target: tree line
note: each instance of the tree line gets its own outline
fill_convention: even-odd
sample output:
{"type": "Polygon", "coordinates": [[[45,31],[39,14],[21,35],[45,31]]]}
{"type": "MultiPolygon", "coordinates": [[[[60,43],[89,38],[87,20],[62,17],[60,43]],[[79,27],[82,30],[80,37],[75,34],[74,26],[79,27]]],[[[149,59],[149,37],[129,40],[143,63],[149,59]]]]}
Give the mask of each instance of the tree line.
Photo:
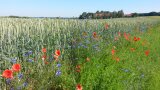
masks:
{"type": "Polygon", "coordinates": [[[89,12],[90,13],[84,12],[79,16],[79,19],[104,19],[115,18],[130,17],[146,16],[160,16],[160,12],[156,12],[144,13],[138,13],[124,14],[123,10],[119,10],[121,11],[112,11],[114,12],[106,11],[98,11],[94,13],[91,13],[89,12]]]}

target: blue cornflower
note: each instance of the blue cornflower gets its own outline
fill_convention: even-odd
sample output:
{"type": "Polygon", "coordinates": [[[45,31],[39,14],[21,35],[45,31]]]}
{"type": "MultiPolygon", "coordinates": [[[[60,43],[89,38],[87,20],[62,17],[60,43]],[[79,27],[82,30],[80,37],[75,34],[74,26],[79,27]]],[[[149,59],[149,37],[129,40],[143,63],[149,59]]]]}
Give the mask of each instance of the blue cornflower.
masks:
{"type": "Polygon", "coordinates": [[[6,84],[10,85],[9,84],[11,83],[11,79],[6,79],[6,84]]]}
{"type": "Polygon", "coordinates": [[[141,78],[145,77],[144,76],[144,74],[141,74],[141,78]]]}
{"type": "Polygon", "coordinates": [[[79,42],[79,46],[82,46],[84,44],[80,43],[79,42]]]}
{"type": "Polygon", "coordinates": [[[11,87],[10,90],[14,90],[14,87],[11,87]]]}
{"type": "Polygon", "coordinates": [[[91,42],[88,40],[86,40],[86,44],[89,44],[91,42]]]}
{"type": "Polygon", "coordinates": [[[22,88],[20,85],[18,88],[17,86],[17,90],[21,90],[22,88]]]}
{"type": "Polygon", "coordinates": [[[22,79],[23,78],[23,74],[19,73],[21,74],[18,74],[18,79],[22,79]]]}
{"type": "Polygon", "coordinates": [[[61,64],[57,64],[57,67],[61,67],[61,64]]]}
{"type": "Polygon", "coordinates": [[[129,72],[129,70],[127,69],[123,70],[126,72],[129,72]]]}
{"type": "Polygon", "coordinates": [[[99,48],[95,45],[91,46],[95,49],[99,48]]]}
{"type": "Polygon", "coordinates": [[[60,76],[61,75],[61,71],[59,70],[57,70],[56,75],[56,76],[60,76]]]}
{"type": "Polygon", "coordinates": [[[29,84],[26,82],[24,82],[23,85],[25,87],[29,84]]]}
{"type": "Polygon", "coordinates": [[[50,56],[49,59],[50,62],[54,60],[53,56],[50,56]]]}
{"type": "Polygon", "coordinates": [[[30,51],[29,50],[28,55],[30,55],[34,52],[30,51]]]}
{"type": "Polygon", "coordinates": [[[87,36],[83,36],[83,39],[87,39],[89,37],[87,36]]]}
{"type": "Polygon", "coordinates": [[[120,69],[123,70],[125,72],[131,72],[127,69],[120,69]]]}
{"type": "Polygon", "coordinates": [[[68,48],[70,48],[72,47],[68,45],[68,48]]]}
{"type": "Polygon", "coordinates": [[[32,59],[28,59],[28,62],[33,62],[33,60],[32,59]]]}
{"type": "Polygon", "coordinates": [[[23,55],[27,57],[28,55],[29,57],[29,53],[27,52],[23,55]]]}
{"type": "Polygon", "coordinates": [[[83,48],[89,48],[87,46],[83,45],[83,48]]]}
{"type": "Polygon", "coordinates": [[[16,63],[17,59],[13,58],[15,59],[11,59],[11,61],[14,65],[16,63]]]}
{"type": "Polygon", "coordinates": [[[76,48],[76,46],[74,45],[71,47],[76,48]]]}

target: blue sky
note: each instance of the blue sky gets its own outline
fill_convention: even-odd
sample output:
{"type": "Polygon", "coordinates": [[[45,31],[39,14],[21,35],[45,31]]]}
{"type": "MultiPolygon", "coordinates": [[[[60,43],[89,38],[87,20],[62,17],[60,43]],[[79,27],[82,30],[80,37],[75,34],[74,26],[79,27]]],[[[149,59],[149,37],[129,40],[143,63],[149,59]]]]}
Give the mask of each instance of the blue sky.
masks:
{"type": "Polygon", "coordinates": [[[0,0],[0,16],[18,15],[19,16],[28,16],[39,17],[43,16],[48,17],[53,17],[57,16],[66,17],[70,17],[75,16],[75,17],[79,16],[82,12],[96,12],[97,10],[102,11],[100,10],[109,11],[117,11],[123,9],[125,13],[138,12],[146,12],[155,11],[160,12],[160,0],[0,0]]]}

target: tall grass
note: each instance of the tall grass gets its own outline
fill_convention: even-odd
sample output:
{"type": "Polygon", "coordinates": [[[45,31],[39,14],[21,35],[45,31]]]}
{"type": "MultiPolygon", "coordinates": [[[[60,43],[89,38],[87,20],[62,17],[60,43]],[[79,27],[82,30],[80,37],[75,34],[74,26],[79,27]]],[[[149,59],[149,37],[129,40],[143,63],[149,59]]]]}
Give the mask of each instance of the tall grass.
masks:
{"type": "MultiPolygon", "coordinates": [[[[16,63],[20,63],[22,66],[22,70],[18,73],[14,73],[15,77],[10,84],[5,83],[7,80],[0,76],[1,85],[2,89],[6,89],[15,88],[39,90],[40,89],[44,90],[48,89],[55,90],[53,89],[68,90],[74,90],[77,84],[81,83],[84,89],[85,90],[95,90],[118,89],[144,89],[155,88],[147,86],[156,80],[154,76],[158,76],[158,72],[155,72],[159,69],[157,64],[159,57],[157,53],[160,53],[154,48],[158,48],[158,40],[156,44],[152,45],[158,37],[158,33],[157,29],[152,35],[152,27],[159,25],[160,21],[160,17],[142,17],[138,18],[121,18],[117,19],[97,20],[80,20],[72,19],[74,20],[62,19],[36,19],[34,18],[30,19],[0,18],[0,32],[1,46],[0,50],[1,54],[0,67],[0,74],[4,70],[8,68],[10,69],[13,63],[13,59],[16,59],[16,63]],[[140,37],[143,39],[137,43],[131,42],[127,42],[122,37],[117,41],[113,40],[118,36],[118,32],[125,33],[123,32],[130,33],[132,38],[135,35],[140,37]],[[120,62],[116,64],[110,52],[113,47],[114,46],[118,52],[116,56],[120,58],[120,62]],[[61,49],[61,55],[58,62],[55,61],[53,55],[56,49],[61,49]],[[42,48],[47,48],[47,65],[42,59],[42,48]],[[151,49],[152,57],[146,57],[141,53],[148,49],[151,49]],[[135,47],[137,52],[132,53],[128,50],[135,47]],[[80,72],[75,72],[77,71],[76,64],[81,66],[80,72]],[[91,33],[96,32],[98,38],[95,39],[91,33]],[[146,46],[139,46],[143,41],[147,42],[146,46]],[[19,80],[20,79],[16,76],[23,73],[23,78],[19,80]],[[56,74],[59,69],[61,73],[60,77],[56,75],[56,74]],[[28,52],[32,52],[32,54],[28,56],[24,55],[28,52]],[[109,24],[109,28],[105,29],[105,24],[109,24]],[[153,59],[157,60],[154,62],[147,61],[153,59]],[[90,60],[90,62],[86,61],[87,56],[90,60]],[[27,86],[24,87],[23,83],[27,83],[27,86]],[[60,68],[56,64],[61,64],[60,68]],[[151,38],[147,35],[151,34],[151,38]]],[[[154,86],[158,88],[158,83],[154,86]]]]}

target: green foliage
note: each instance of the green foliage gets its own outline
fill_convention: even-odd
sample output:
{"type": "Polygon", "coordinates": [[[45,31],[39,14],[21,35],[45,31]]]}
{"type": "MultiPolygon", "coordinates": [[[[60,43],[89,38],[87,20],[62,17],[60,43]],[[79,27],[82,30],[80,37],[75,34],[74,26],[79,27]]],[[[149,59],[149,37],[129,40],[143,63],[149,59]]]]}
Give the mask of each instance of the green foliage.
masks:
{"type": "Polygon", "coordinates": [[[83,12],[82,15],[79,16],[79,19],[102,19],[115,18],[120,18],[124,17],[124,13],[123,10],[121,10],[117,12],[116,11],[112,12],[106,11],[100,11],[102,12],[97,11],[96,13],[89,13],[83,12]]]}
{"type": "MultiPolygon", "coordinates": [[[[82,84],[83,90],[138,90],[153,90],[151,89],[157,90],[159,89],[160,71],[159,73],[160,65],[159,67],[160,54],[159,41],[160,37],[159,33],[160,17],[144,17],[142,18],[123,18],[108,20],[86,20],[64,19],[29,19],[7,18],[0,18],[0,35],[1,45],[0,54],[1,58],[0,63],[0,74],[2,74],[4,70],[11,69],[13,63],[13,59],[16,59],[16,63],[20,63],[22,67],[20,72],[14,72],[14,78],[12,79],[10,84],[6,83],[6,79],[4,77],[0,77],[0,81],[1,89],[9,89],[13,88],[16,89],[20,88],[26,90],[75,90],[78,83],[82,84]],[[59,57],[58,62],[54,59],[55,50],[60,49],[61,53],[59,57]],[[48,51],[45,53],[47,56],[46,60],[42,60],[43,53],[41,49],[45,47],[48,51]],[[131,35],[127,41],[124,37],[124,32],[131,35]],[[144,55],[146,50],[151,50],[148,56],[144,55]],[[140,37],[140,41],[134,41],[134,37],[140,37]],[[104,26],[108,23],[109,27],[107,30],[104,26]],[[23,74],[23,78],[19,79],[19,74],[23,74]],[[115,53],[113,56],[111,52],[114,48],[115,53]],[[96,32],[96,36],[93,36],[93,32],[96,32]],[[117,35],[120,31],[121,36],[117,35]],[[28,55],[31,50],[33,52],[28,55]],[[57,66],[57,64],[61,64],[61,66],[57,66]],[[28,85],[24,85],[25,82],[28,85]],[[118,40],[115,39],[116,36],[118,40]],[[134,48],[135,50],[130,49],[134,48]],[[58,73],[56,72],[61,71],[58,73]]],[[[102,13],[101,11],[96,13],[102,13]]]]}

